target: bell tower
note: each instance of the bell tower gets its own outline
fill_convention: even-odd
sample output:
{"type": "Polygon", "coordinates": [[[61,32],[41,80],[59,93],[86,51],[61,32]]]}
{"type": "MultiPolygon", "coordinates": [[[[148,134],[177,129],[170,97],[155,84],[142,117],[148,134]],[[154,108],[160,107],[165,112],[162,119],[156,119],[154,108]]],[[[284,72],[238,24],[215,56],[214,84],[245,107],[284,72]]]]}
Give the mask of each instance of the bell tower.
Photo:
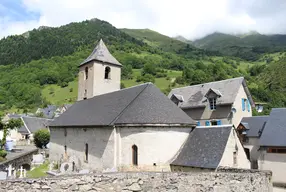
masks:
{"type": "Polygon", "coordinates": [[[88,58],[81,63],[79,67],[78,84],[78,100],[82,100],[91,98],[95,96],[115,91],[120,90],[121,73],[121,69],[122,65],[113,57],[107,48],[102,39],[101,39],[93,51],[88,58]]]}

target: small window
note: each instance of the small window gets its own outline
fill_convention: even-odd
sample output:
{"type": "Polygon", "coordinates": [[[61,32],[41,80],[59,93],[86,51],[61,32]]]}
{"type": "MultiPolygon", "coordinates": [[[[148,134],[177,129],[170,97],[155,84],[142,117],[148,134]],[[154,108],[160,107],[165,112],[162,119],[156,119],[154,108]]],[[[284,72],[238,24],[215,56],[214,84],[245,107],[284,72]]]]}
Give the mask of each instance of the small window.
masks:
{"type": "Polygon", "coordinates": [[[286,148],[268,148],[267,151],[267,153],[286,153],[286,148]]]}
{"type": "Polygon", "coordinates": [[[88,162],[88,144],[86,142],[85,147],[85,161],[88,162]]]}
{"type": "Polygon", "coordinates": [[[67,146],[65,144],[64,149],[64,158],[67,158],[67,146]]]}
{"type": "Polygon", "coordinates": [[[235,152],[237,151],[233,152],[233,165],[236,166],[237,164],[237,152],[235,152]]]}
{"type": "Polygon", "coordinates": [[[215,126],[213,125],[218,125],[218,122],[216,121],[211,121],[211,125],[212,125],[215,126]]]}
{"type": "Polygon", "coordinates": [[[105,70],[105,79],[111,79],[110,71],[111,73],[111,71],[110,67],[106,67],[105,70]]]}
{"type": "Polygon", "coordinates": [[[132,148],[132,164],[136,166],[138,165],[138,149],[136,145],[133,145],[132,148]]]}
{"type": "Polygon", "coordinates": [[[86,67],[85,70],[85,79],[88,79],[88,67],[86,67]]]}
{"type": "Polygon", "coordinates": [[[213,110],[217,109],[216,108],[216,98],[209,98],[210,109],[213,110]]]}

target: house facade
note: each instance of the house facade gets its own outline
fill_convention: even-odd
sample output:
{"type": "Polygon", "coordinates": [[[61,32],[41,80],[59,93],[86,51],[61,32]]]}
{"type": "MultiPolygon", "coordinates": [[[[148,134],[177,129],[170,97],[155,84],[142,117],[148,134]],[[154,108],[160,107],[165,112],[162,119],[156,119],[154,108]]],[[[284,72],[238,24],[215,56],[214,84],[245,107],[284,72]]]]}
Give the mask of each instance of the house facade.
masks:
{"type": "Polygon", "coordinates": [[[260,148],[259,140],[262,133],[265,127],[267,120],[268,120],[268,116],[255,116],[251,117],[244,117],[241,121],[241,122],[237,128],[237,131],[240,139],[244,146],[244,148],[250,160],[252,165],[251,166],[252,169],[258,169],[258,158],[260,154],[259,148],[260,148]]]}
{"type": "Polygon", "coordinates": [[[248,117],[252,116],[252,107],[255,106],[245,80],[243,77],[236,78],[202,84],[173,89],[168,96],[171,100],[187,113],[190,117],[196,121],[198,126],[203,126],[222,125],[233,124],[236,128],[243,117],[248,117]]]}
{"type": "Polygon", "coordinates": [[[204,126],[196,127],[190,134],[187,140],[184,145],[178,153],[178,154],[171,164],[171,171],[200,171],[202,170],[207,171],[213,171],[222,167],[228,167],[248,169],[250,168],[250,162],[247,157],[243,147],[237,135],[236,131],[232,125],[221,125],[219,126],[204,126]]]}
{"type": "Polygon", "coordinates": [[[276,183],[286,183],[285,171],[286,169],[286,138],[285,140],[286,134],[286,108],[273,108],[266,123],[263,131],[259,141],[260,148],[259,152],[260,152],[258,159],[258,165],[259,169],[264,170],[271,170],[273,175],[273,184],[276,185],[276,183]]]}
{"type": "Polygon", "coordinates": [[[31,143],[32,140],[33,142],[33,136],[36,131],[47,128],[47,130],[49,125],[53,120],[51,119],[34,117],[25,116],[21,117],[23,124],[18,130],[18,137],[20,141],[28,142],[27,143],[27,144],[31,143]]]}

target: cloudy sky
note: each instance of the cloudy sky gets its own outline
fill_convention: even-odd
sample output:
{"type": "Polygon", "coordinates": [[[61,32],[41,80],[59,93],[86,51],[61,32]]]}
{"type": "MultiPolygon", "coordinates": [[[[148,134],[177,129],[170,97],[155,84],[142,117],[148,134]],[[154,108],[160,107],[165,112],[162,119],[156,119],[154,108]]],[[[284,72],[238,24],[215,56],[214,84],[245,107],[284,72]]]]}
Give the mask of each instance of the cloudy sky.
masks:
{"type": "Polygon", "coordinates": [[[242,33],[254,30],[264,34],[278,33],[282,34],[286,34],[286,0],[0,0],[0,38],[8,35],[19,34],[40,26],[60,26],[71,22],[75,22],[93,18],[104,20],[119,28],[149,28],[169,36],[182,35],[190,39],[199,38],[216,31],[228,33],[242,33]]]}

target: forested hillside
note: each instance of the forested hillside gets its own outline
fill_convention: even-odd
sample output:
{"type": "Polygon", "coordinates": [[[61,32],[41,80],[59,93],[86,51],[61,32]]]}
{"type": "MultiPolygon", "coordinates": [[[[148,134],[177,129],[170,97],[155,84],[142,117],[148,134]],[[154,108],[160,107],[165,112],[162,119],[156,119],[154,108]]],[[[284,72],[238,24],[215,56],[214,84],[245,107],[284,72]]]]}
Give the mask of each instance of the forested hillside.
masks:
{"type": "Polygon", "coordinates": [[[193,45],[211,51],[218,51],[224,55],[239,57],[251,61],[255,61],[259,59],[262,54],[269,53],[280,52],[286,50],[286,35],[262,35],[258,33],[251,33],[247,35],[243,35],[237,36],[220,33],[214,33],[203,38],[197,40],[193,42],[193,45]]]}
{"type": "Polygon", "coordinates": [[[278,87],[285,88],[286,84],[283,80],[282,75],[285,70],[281,65],[285,64],[285,53],[261,54],[257,60],[250,62],[238,57],[223,56],[215,50],[207,51],[197,48],[191,45],[150,30],[117,29],[108,23],[97,19],[76,23],[72,23],[58,28],[44,27],[27,32],[22,35],[10,36],[0,40],[0,111],[15,109],[25,109],[29,110],[52,103],[57,105],[75,101],[76,97],[78,65],[89,55],[98,41],[102,38],[113,55],[123,64],[122,73],[122,88],[145,82],[153,82],[163,91],[167,94],[172,88],[182,86],[241,76],[245,76],[256,101],[268,102],[268,108],[286,106],[286,99],[284,95],[284,90],[278,87]],[[275,73],[281,68],[276,78],[268,78],[268,74],[275,73]]]}

